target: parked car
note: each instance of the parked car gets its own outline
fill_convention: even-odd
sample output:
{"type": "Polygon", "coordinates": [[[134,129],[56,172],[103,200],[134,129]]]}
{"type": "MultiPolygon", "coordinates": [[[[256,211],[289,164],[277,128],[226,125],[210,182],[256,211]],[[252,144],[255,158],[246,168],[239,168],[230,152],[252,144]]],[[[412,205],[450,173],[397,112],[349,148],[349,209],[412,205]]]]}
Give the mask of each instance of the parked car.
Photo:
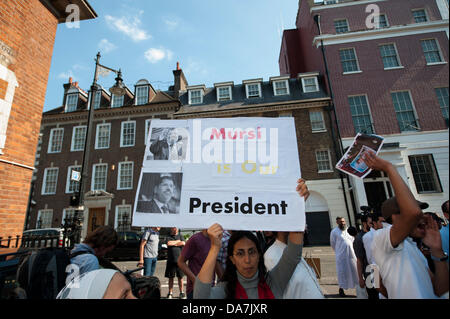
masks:
{"type": "MultiPolygon", "coordinates": [[[[139,249],[143,233],[130,231],[124,232],[118,232],[119,240],[119,244],[115,248],[104,257],[111,260],[139,260],[139,249]]],[[[160,234],[160,238],[158,250],[158,259],[160,260],[167,259],[167,248],[165,236],[160,234]]]]}
{"type": "MultiPolygon", "coordinates": [[[[22,241],[24,247],[63,247],[63,243],[64,237],[63,232],[63,228],[44,228],[42,229],[37,229],[27,230],[23,232],[22,241]]],[[[66,245],[69,239],[66,238],[66,245]]]]}

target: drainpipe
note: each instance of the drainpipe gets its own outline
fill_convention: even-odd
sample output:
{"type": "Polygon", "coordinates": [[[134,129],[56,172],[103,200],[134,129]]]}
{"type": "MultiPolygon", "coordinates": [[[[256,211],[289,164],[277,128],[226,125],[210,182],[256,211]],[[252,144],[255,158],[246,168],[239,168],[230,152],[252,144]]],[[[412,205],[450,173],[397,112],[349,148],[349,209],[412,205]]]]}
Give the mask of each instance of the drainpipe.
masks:
{"type": "MultiPolygon", "coordinates": [[[[338,160],[343,156],[343,146],[335,108],[334,101],[334,97],[331,83],[329,75],[328,65],[325,53],[325,49],[323,44],[323,40],[321,40],[321,50],[325,68],[325,72],[327,80],[328,87],[330,95],[331,103],[329,107],[327,107],[327,111],[331,126],[331,131],[334,149],[338,160]],[[334,123],[336,127],[337,135],[337,139],[335,136],[332,121],[331,111],[334,115],[334,123]],[[336,144],[336,140],[340,141],[339,145],[340,147],[336,144]]],[[[352,226],[352,222],[350,216],[350,210],[349,205],[346,194],[343,173],[339,171],[339,176],[340,180],[346,208],[348,220],[349,220],[350,226],[352,226]]],[[[313,18],[317,26],[319,35],[321,35],[320,20],[320,15],[315,15],[313,18]]],[[[356,217],[355,204],[353,198],[350,196],[352,201],[352,205],[356,223],[356,217]]],[[[350,188],[350,181],[349,177],[346,173],[347,182],[350,188]]],[[[349,196],[350,194],[350,189],[349,191],[349,196]]]]}

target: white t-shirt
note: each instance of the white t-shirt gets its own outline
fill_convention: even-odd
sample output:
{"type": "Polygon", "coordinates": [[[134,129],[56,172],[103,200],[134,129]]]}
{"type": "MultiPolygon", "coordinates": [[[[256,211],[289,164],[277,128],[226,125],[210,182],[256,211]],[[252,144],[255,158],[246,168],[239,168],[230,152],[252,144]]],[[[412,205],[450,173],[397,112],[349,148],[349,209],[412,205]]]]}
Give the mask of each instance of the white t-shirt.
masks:
{"type": "Polygon", "coordinates": [[[368,264],[372,264],[376,263],[374,262],[371,249],[372,245],[373,238],[376,231],[374,228],[370,228],[370,231],[363,235],[365,236],[362,237],[363,245],[365,250],[368,263],[368,264]]]}
{"type": "Polygon", "coordinates": [[[376,264],[379,266],[382,281],[387,290],[389,299],[436,299],[437,297],[434,293],[433,287],[429,273],[427,260],[410,237],[407,238],[395,248],[392,246],[390,238],[390,228],[384,228],[375,232],[372,244],[372,254],[376,264]]]}

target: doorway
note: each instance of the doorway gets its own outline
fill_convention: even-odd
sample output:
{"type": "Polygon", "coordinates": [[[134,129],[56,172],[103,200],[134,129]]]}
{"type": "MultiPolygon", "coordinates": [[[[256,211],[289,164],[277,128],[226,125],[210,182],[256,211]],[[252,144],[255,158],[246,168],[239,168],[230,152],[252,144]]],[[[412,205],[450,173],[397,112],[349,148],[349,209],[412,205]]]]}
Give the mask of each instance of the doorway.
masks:
{"type": "Polygon", "coordinates": [[[105,206],[100,208],[89,208],[89,217],[88,222],[87,235],[88,235],[96,229],[101,226],[105,225],[105,214],[106,210],[105,206]]]}
{"type": "Polygon", "coordinates": [[[392,197],[393,195],[392,187],[390,183],[389,178],[382,172],[376,171],[368,175],[364,180],[364,185],[367,201],[369,207],[373,208],[375,212],[381,212],[381,204],[387,199],[392,197]]]}

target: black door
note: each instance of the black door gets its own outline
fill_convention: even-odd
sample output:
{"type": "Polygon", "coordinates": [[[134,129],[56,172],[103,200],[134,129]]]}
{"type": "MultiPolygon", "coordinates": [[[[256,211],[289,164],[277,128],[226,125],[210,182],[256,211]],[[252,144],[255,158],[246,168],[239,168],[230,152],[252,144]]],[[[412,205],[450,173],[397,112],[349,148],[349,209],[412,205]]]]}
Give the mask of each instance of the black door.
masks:
{"type": "Polygon", "coordinates": [[[377,212],[380,212],[381,206],[382,203],[387,199],[386,194],[386,193],[383,182],[366,182],[364,184],[368,205],[371,207],[377,212]]]}
{"type": "Polygon", "coordinates": [[[330,234],[331,230],[329,216],[329,212],[307,212],[306,215],[307,230],[308,230],[307,234],[307,238],[306,242],[310,245],[330,245],[330,234]]]}

